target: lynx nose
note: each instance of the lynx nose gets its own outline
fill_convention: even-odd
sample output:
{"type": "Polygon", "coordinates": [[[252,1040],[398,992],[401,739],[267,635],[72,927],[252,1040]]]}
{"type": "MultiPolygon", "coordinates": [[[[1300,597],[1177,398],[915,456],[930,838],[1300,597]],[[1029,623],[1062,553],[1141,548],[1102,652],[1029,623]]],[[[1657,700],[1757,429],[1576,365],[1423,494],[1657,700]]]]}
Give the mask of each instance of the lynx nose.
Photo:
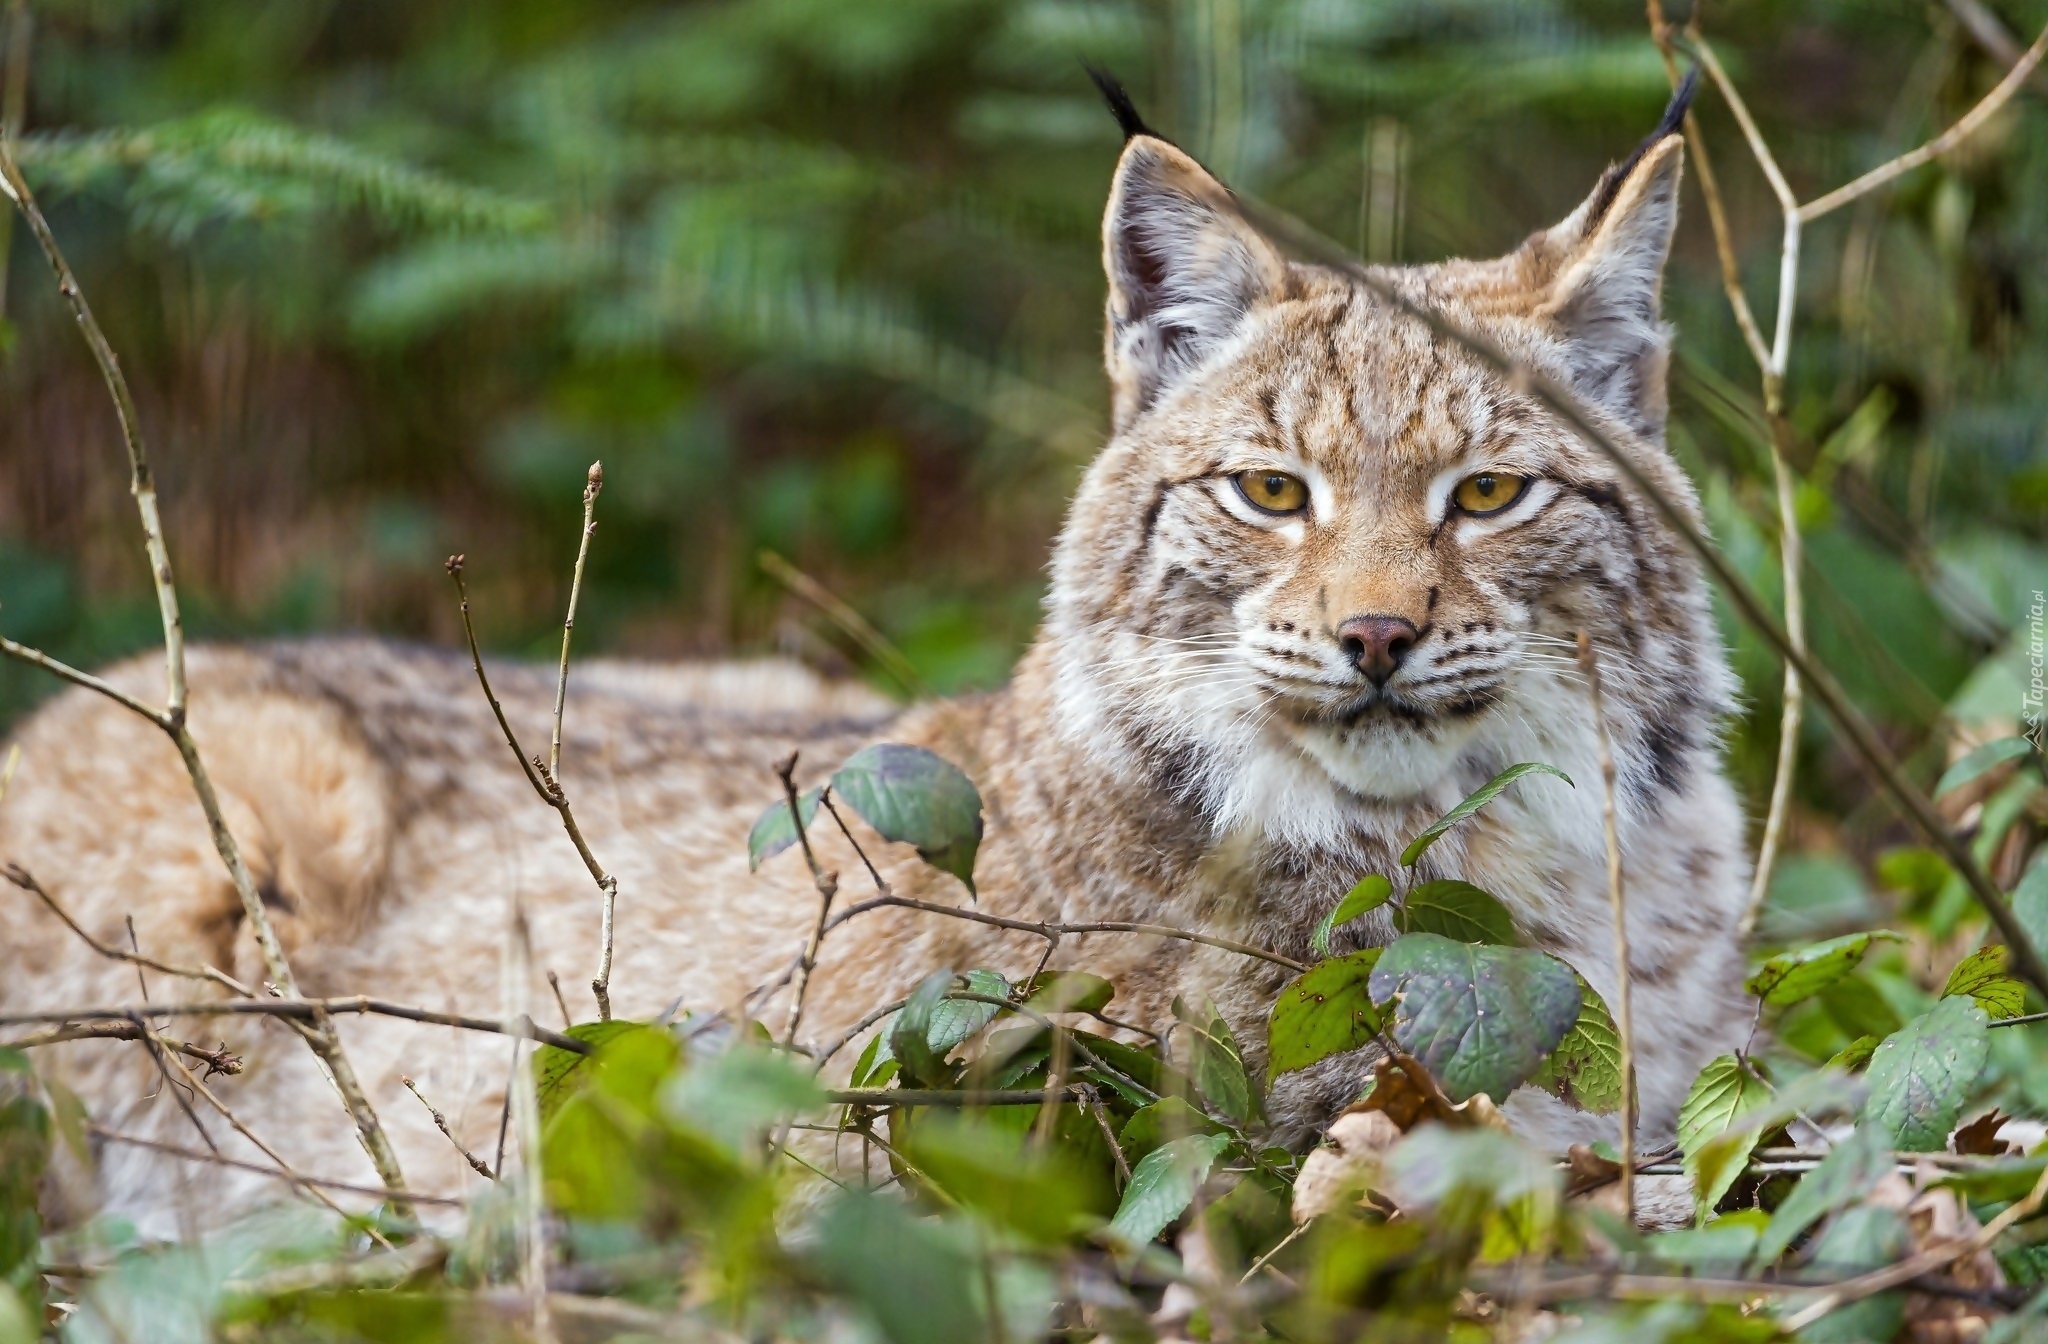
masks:
{"type": "Polygon", "coordinates": [[[1364,615],[1350,618],[1340,625],[1337,632],[1340,645],[1356,667],[1377,686],[1384,686],[1420,637],[1417,627],[1405,618],[1381,615],[1364,615]]]}

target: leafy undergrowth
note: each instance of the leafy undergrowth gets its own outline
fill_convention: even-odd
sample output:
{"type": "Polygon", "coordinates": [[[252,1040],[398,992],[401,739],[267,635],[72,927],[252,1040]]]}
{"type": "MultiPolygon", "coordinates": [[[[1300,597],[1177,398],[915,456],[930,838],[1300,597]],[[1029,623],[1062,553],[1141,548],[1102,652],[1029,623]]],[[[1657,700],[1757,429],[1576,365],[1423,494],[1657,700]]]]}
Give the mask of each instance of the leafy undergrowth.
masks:
{"type": "MultiPolygon", "coordinates": [[[[1747,978],[1758,1025],[1747,1048],[1709,1062],[1684,1101],[1674,1150],[1636,1153],[1639,1188],[1677,1211],[1676,1226],[1651,1232],[1622,1217],[1620,1155],[1601,1145],[1541,1154],[1511,1133],[1499,1109],[1518,1088],[1537,1088],[1620,1125],[1623,1044],[1608,1006],[1573,966],[1524,946],[1499,901],[1463,881],[1410,882],[1408,872],[1364,875],[1314,934],[1319,955],[1274,1000],[1262,1071],[1209,1004],[1175,1003],[1172,1023],[1126,1023],[1112,982],[1089,972],[937,967],[861,1041],[844,1088],[829,1061],[776,1042],[762,1025],[703,1016],[572,1028],[592,1054],[545,1046],[533,1058],[542,1130],[541,1258],[519,1167],[432,1231],[389,1204],[352,1223],[287,1204],[199,1244],[145,1246],[106,1223],[39,1238],[34,1197],[49,1152],[83,1123],[15,1052],[0,1065],[0,1340],[36,1338],[44,1320],[70,1340],[429,1341],[483,1338],[958,1341],[1155,1340],[2018,1340],[2048,1337],[2048,1220],[2032,1218],[2048,1178],[2040,1127],[2006,1123],[2031,1090],[2026,990],[1995,945],[1962,956],[1937,991],[1914,983],[1903,957],[1925,930],[1858,932],[1772,955],[1747,978]],[[1265,1113],[1275,1079],[1355,1050],[1360,1097],[1307,1153],[1273,1143],[1265,1113]],[[1332,952],[1343,928],[1383,907],[1397,937],[1385,948],[1332,952]]],[[[830,799],[968,883],[980,835],[980,799],[959,771],[919,749],[885,745],[848,761],[828,789],[770,807],[749,841],[757,865],[792,847],[830,799]]],[[[1942,782],[2039,798],[2039,759],[2007,749],[1942,782]]],[[[1565,787],[1517,766],[1413,842],[1404,863],[1506,788],[1565,787]]],[[[2022,925],[2048,946],[2048,861],[2036,859],[2011,897],[2022,925]]],[[[1937,903],[1954,876],[1910,851],[1891,860],[1937,903]]]]}

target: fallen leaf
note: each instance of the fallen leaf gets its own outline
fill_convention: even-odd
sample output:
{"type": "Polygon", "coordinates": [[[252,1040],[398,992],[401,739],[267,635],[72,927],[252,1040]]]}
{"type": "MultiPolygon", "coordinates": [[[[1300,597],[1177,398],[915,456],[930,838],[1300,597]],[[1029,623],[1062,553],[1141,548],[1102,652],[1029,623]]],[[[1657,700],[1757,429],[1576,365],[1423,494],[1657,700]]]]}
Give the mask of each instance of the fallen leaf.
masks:
{"type": "Polygon", "coordinates": [[[1955,1133],[1952,1140],[1953,1150],[1959,1154],[2002,1156],[2008,1152],[2008,1145],[1997,1138],[1998,1130],[2011,1118],[1996,1108],[1982,1116],[1960,1127],[1955,1133]]]}
{"type": "Polygon", "coordinates": [[[1379,1180],[1385,1153],[1402,1139],[1402,1131],[1384,1111],[1358,1109],[1341,1114],[1326,1133],[1325,1142],[1304,1159],[1295,1182],[1292,1206],[1292,1220],[1299,1225],[1316,1217],[1357,1206],[1379,1180]]]}

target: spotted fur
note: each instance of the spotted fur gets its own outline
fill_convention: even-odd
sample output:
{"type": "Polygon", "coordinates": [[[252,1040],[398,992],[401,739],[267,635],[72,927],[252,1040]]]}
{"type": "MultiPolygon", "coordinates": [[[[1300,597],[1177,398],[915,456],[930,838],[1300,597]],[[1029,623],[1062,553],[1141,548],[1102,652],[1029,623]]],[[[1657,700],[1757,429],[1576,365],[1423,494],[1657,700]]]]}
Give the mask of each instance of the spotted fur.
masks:
{"type": "MultiPolygon", "coordinates": [[[[768,762],[795,745],[812,779],[865,740],[919,742],[958,762],[982,788],[989,830],[977,873],[982,911],[1027,919],[1134,920],[1204,929],[1307,959],[1313,925],[1363,873],[1469,879],[1504,899],[1526,940],[1564,956],[1610,999],[1616,988],[1593,727],[1570,641],[1587,631],[1601,659],[1615,751],[1646,1140],[1667,1136],[1693,1071],[1740,1038],[1738,911],[1747,880],[1741,814],[1716,753],[1733,690],[1697,563],[1612,465],[1539,405],[1342,273],[1290,261],[1243,219],[1228,191],[1186,154],[1138,128],[1118,163],[1104,230],[1114,435],[1086,475],[1056,547],[1044,629],[1003,690],[903,711],[789,668],[582,667],[573,680],[564,779],[591,843],[621,880],[615,996],[624,1015],[744,1008],[779,1026],[785,999],[746,999],[790,963],[815,918],[816,895],[794,854],[747,873],[746,829],[776,791],[768,762]],[[1527,779],[1403,871],[1405,840],[1500,769],[1519,760],[1554,763],[1578,783],[1527,779]],[[1360,674],[1338,628],[1359,615],[1409,621],[1417,637],[1384,686],[1360,674]],[[1485,468],[1534,482],[1499,516],[1459,516],[1446,503],[1458,479],[1485,468]],[[1230,479],[1251,469],[1292,473],[1309,485],[1305,515],[1261,515],[1230,479]]],[[[196,653],[192,722],[309,993],[359,992],[474,1013],[495,1013],[508,898],[533,912],[538,962],[577,987],[595,966],[598,898],[550,812],[531,796],[458,657],[355,640],[196,653]]],[[[113,942],[132,913],[149,953],[262,973],[174,755],[111,704],[74,691],[22,727],[22,765],[0,812],[0,858],[27,865],[89,929],[113,942]]],[[[1565,220],[1500,259],[1383,270],[1381,279],[1579,390],[1668,494],[1693,510],[1691,487],[1662,449],[1668,340],[1657,295],[1677,209],[1681,140],[1662,133],[1565,220]]],[[[343,1036],[418,1185],[449,1190],[468,1170],[397,1082],[411,1073],[474,1149],[494,1147],[507,1044],[393,1021],[348,1020],[343,1036]]],[[[805,1039],[828,1040],[938,966],[1029,972],[1044,948],[1033,935],[888,909],[834,931],[807,1004],[805,1039]]],[[[1063,940],[1054,961],[1111,975],[1120,1017],[1163,1026],[1173,999],[1214,1000],[1261,1067],[1266,1011],[1287,974],[1275,965],[1180,941],[1109,933],[1063,940]]],[[[240,1020],[221,1029],[249,1066],[226,1090],[270,1142],[306,1170],[361,1181],[371,1173],[305,1051],[279,1026],[240,1020]]],[[[107,1147],[95,1174],[73,1170],[62,1193],[74,1213],[111,1207],[166,1233],[277,1194],[263,1178],[107,1147]]],[[[0,929],[6,1006],[118,1002],[134,996],[133,970],[96,959],[24,894],[12,893],[0,929]]],[[[87,1042],[45,1054],[112,1127],[174,1142],[188,1122],[156,1089],[139,1051],[87,1042]]],[[[1281,1137],[1300,1143],[1359,1088],[1367,1062],[1351,1055],[1281,1079],[1270,1108],[1281,1137]]],[[[1526,1088],[1506,1108],[1527,1134],[1554,1147],[1613,1129],[1526,1088]]],[[[963,887],[869,835],[881,873],[902,895],[961,905],[963,887]]],[[[550,678],[508,667],[496,677],[527,742],[544,735],[550,678]]],[[[820,835],[822,859],[854,893],[864,871],[841,837],[820,835]]],[[[1392,936],[1379,913],[1340,932],[1346,948],[1392,936]]],[[[161,665],[142,659],[111,676],[145,694],[161,665]]],[[[204,993],[154,980],[158,996],[204,993]]]]}

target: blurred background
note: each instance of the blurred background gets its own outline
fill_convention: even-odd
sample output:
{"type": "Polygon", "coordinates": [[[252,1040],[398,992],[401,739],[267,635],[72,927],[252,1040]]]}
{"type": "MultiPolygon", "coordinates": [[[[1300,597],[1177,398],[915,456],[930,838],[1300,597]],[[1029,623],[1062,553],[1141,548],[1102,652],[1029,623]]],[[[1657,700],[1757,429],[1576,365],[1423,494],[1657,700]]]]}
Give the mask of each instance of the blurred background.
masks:
{"type": "MultiPolygon", "coordinates": [[[[485,639],[501,652],[552,656],[590,460],[607,468],[578,647],[660,657],[779,650],[898,689],[858,648],[760,568],[763,548],[785,555],[869,617],[940,692],[997,684],[1031,634],[1062,507],[1105,428],[1097,225],[1119,137],[1081,71],[1085,59],[1120,73],[1151,120],[1234,183],[1379,261],[1497,253],[1562,215],[1652,126],[1669,90],[1640,5],[1619,0],[769,0],[655,4],[617,0],[7,0],[3,110],[36,187],[137,389],[193,629],[209,638],[357,629],[452,645],[460,632],[442,558],[464,550],[485,639]]],[[[2048,574],[2048,80],[2039,80],[1959,152],[1815,226],[1808,234],[1790,379],[1814,646],[1928,781],[1962,742],[2014,730],[2025,672],[2026,607],[2048,574]]],[[[0,630],[88,664],[154,644],[157,630],[108,400],[37,253],[10,219],[0,255],[0,630]]],[[[2024,45],[2048,18],[2044,0],[1739,0],[1704,18],[1801,197],[1810,198],[1941,129],[1998,80],[2000,32],[2024,45]]],[[[1756,374],[1729,315],[1696,186],[1690,187],[1667,303],[1679,331],[1671,436],[1735,562],[1777,595],[1776,529],[1756,374]]],[[[1956,935],[1968,902],[1915,850],[1821,723],[1809,723],[1776,937],[1909,911],[1934,943],[1956,935]]],[[[1723,104],[1700,96],[1752,299],[1767,319],[1776,288],[1777,211],[1723,104]]],[[[1778,666],[1730,623],[1752,709],[1729,744],[1759,812],[1777,734],[1778,666]]],[[[2010,882],[2042,803],[1993,777],[1957,803],[2010,882]]],[[[0,665],[0,727],[54,687],[46,677],[0,665]]]]}

